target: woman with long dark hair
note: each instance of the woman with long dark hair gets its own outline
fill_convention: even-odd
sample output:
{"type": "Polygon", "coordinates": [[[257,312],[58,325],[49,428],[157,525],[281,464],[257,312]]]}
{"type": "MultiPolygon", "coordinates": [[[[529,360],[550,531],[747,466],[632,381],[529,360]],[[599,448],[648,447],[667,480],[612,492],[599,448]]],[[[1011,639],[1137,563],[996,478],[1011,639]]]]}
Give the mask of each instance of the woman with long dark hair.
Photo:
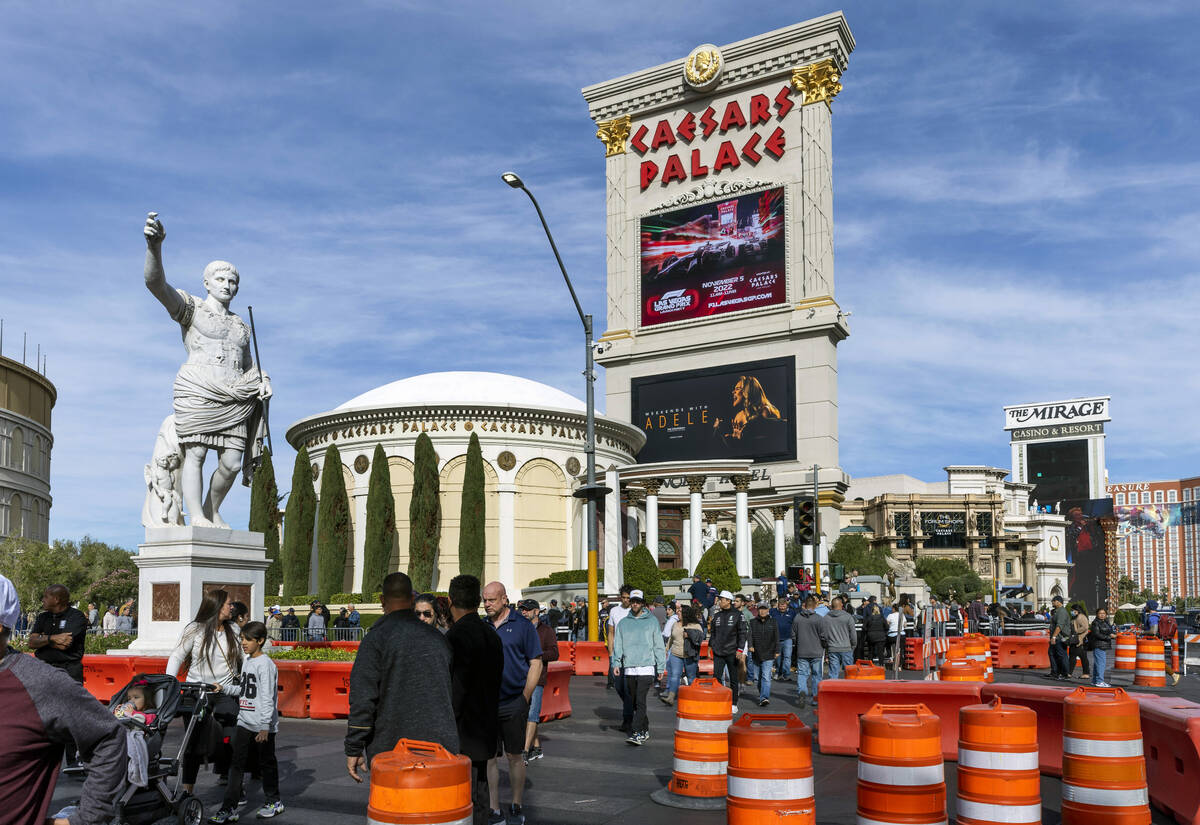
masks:
{"type": "MultiPolygon", "coordinates": [[[[213,698],[212,718],[223,728],[235,728],[238,711],[238,701],[224,692],[240,674],[242,655],[236,626],[231,619],[232,604],[227,591],[215,588],[205,595],[193,621],[184,628],[180,639],[168,660],[166,673],[174,677],[186,666],[188,681],[208,684],[216,694],[213,698]]],[[[215,772],[222,776],[227,776],[230,759],[228,746],[219,747],[214,755],[205,752],[206,736],[194,736],[197,747],[184,755],[181,778],[184,789],[192,792],[202,757],[212,757],[215,772]]]]}

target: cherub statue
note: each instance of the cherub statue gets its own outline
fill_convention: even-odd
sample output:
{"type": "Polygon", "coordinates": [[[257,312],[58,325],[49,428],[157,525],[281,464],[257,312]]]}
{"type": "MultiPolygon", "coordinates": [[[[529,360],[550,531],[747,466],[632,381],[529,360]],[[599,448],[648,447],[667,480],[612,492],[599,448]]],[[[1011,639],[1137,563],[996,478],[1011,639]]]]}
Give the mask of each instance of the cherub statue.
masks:
{"type": "Polygon", "coordinates": [[[174,415],[168,415],[163,421],[156,439],[155,446],[150,462],[145,465],[144,476],[147,487],[147,494],[143,510],[142,522],[145,527],[179,526],[184,524],[180,481],[183,458],[175,430],[174,415]]]}

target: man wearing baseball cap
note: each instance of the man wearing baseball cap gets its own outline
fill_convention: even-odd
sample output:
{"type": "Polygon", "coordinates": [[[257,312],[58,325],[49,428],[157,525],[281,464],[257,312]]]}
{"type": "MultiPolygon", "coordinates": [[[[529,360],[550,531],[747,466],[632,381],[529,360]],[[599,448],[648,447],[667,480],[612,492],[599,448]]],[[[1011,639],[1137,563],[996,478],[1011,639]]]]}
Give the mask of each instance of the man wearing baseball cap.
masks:
{"type": "Polygon", "coordinates": [[[9,647],[9,640],[22,611],[12,582],[0,574],[0,743],[0,819],[6,822],[37,823],[46,822],[65,746],[73,742],[84,760],[90,764],[78,807],[69,816],[50,820],[56,825],[99,825],[115,816],[114,803],[125,779],[128,760],[125,733],[116,719],[67,673],[9,647]]]}
{"type": "Polygon", "coordinates": [[[518,602],[518,608],[522,614],[535,627],[542,650],[542,672],[530,700],[523,758],[526,764],[533,760],[542,758],[543,754],[537,734],[537,727],[540,717],[543,693],[547,680],[549,663],[559,659],[558,645],[555,631],[545,622],[540,621],[540,604],[535,600],[530,598],[518,602]]]}
{"type": "Polygon", "coordinates": [[[649,738],[646,700],[651,685],[665,667],[665,650],[661,638],[658,622],[646,608],[643,591],[634,588],[629,595],[630,612],[616,627],[613,648],[613,673],[615,678],[623,678],[633,705],[632,731],[626,741],[633,745],[643,745],[649,738]]]}
{"type": "Polygon", "coordinates": [[[736,713],[740,689],[740,681],[738,663],[744,662],[748,636],[748,629],[741,612],[733,606],[734,595],[729,591],[725,590],[718,595],[717,602],[718,609],[711,619],[710,644],[714,662],[714,677],[719,683],[728,672],[727,685],[732,693],[733,712],[736,713]]]}

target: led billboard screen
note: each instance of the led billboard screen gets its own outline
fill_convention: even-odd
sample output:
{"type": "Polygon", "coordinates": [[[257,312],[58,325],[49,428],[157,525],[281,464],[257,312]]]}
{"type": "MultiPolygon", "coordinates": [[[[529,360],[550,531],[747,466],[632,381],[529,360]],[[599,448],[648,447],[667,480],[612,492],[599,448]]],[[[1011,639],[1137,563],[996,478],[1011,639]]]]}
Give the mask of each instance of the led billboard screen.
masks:
{"type": "Polygon", "coordinates": [[[1077,500],[1086,498],[1089,492],[1088,477],[1088,441],[1084,439],[1030,444],[1027,448],[1028,482],[1037,485],[1030,498],[1037,500],[1040,506],[1052,506],[1058,502],[1071,499],[1077,500]]]}
{"type": "Polygon", "coordinates": [[[645,217],[641,221],[641,272],[642,326],[706,317],[782,303],[786,300],[784,189],[772,189],[645,217]]]}
{"type": "Polygon", "coordinates": [[[1094,612],[1098,605],[1103,605],[1107,594],[1107,586],[1105,556],[1106,552],[1104,531],[1099,519],[1113,516],[1113,499],[1082,499],[1062,501],[1061,512],[1067,519],[1065,540],[1066,561],[1071,565],[1068,575],[1067,594],[1070,600],[1083,600],[1090,612],[1094,612]]]}
{"type": "Polygon", "coordinates": [[[645,431],[647,440],[638,457],[639,462],[741,458],[763,461],[791,460],[796,457],[795,427],[791,419],[795,409],[795,360],[789,357],[632,379],[631,386],[632,420],[645,431]]]}

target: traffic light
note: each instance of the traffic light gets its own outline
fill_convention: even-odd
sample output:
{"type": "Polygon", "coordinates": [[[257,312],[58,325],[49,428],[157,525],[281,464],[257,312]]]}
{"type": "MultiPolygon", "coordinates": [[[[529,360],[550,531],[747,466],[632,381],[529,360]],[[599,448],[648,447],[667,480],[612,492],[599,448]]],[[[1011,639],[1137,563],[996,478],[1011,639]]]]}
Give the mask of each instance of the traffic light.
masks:
{"type": "Polygon", "coordinates": [[[813,499],[802,499],[795,514],[796,521],[795,530],[796,542],[800,545],[815,545],[815,509],[813,499]]]}

